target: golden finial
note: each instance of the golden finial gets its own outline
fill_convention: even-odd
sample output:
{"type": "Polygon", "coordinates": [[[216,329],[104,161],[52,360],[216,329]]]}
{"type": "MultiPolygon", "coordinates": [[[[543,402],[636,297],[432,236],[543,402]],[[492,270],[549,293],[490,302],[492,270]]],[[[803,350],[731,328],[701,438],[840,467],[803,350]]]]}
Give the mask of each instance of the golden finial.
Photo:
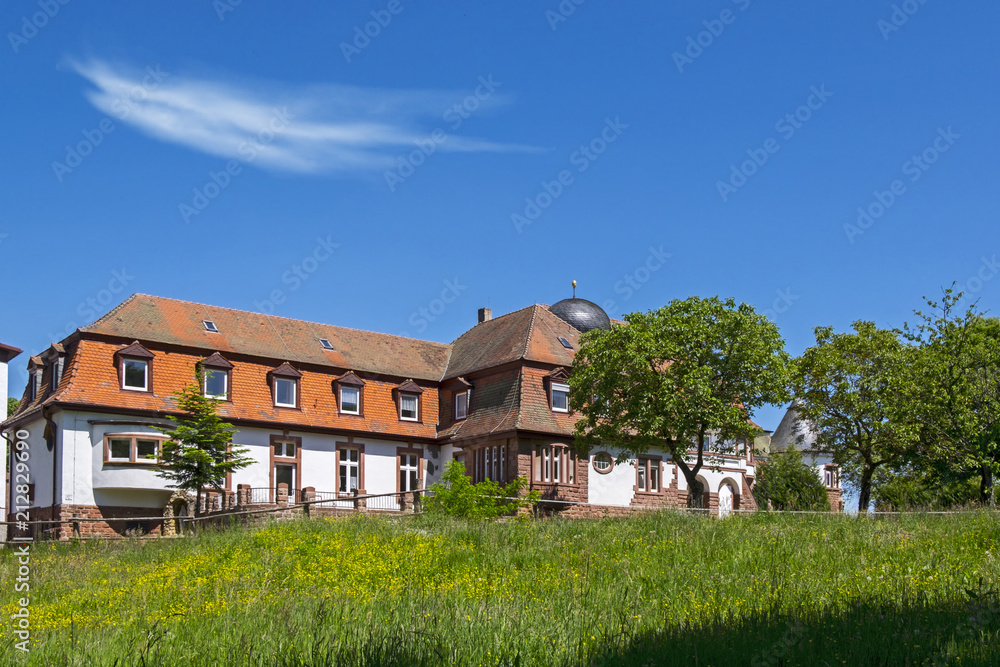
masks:
{"type": "Polygon", "coordinates": [[[575,298],[575,292],[577,285],[577,281],[575,280],[572,281],[573,294],[573,298],[575,298]]]}

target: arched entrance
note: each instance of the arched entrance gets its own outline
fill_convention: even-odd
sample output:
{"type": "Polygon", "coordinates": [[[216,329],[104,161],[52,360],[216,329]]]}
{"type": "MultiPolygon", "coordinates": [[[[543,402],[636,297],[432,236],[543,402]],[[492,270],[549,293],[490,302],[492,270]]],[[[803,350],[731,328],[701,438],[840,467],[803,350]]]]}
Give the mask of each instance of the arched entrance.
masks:
{"type": "Polygon", "coordinates": [[[733,509],[733,500],[734,494],[732,488],[729,483],[723,483],[720,487],[718,497],[719,517],[722,518],[729,516],[733,509]]]}

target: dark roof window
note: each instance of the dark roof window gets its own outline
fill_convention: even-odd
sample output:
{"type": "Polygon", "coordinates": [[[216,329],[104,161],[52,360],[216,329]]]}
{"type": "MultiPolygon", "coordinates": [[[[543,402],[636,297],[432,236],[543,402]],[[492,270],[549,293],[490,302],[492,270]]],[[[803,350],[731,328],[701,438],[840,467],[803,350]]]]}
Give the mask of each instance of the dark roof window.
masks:
{"type": "Polygon", "coordinates": [[[561,343],[563,347],[567,349],[572,350],[573,348],[572,344],[564,337],[558,337],[559,342],[561,343]]]}
{"type": "Polygon", "coordinates": [[[320,338],[319,341],[322,347],[327,350],[333,350],[334,348],[329,340],[324,338],[320,338]]]}
{"type": "Polygon", "coordinates": [[[204,328],[205,326],[206,331],[214,333],[219,333],[218,329],[214,321],[210,320],[203,320],[204,328]]]}

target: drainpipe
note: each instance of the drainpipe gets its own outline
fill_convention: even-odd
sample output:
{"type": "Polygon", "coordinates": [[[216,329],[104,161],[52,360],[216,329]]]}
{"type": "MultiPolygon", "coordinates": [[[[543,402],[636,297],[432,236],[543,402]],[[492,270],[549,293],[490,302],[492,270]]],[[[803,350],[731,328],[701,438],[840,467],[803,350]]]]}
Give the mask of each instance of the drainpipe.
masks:
{"type": "Polygon", "coordinates": [[[52,474],[52,503],[50,509],[50,519],[55,520],[56,518],[55,514],[57,502],[57,473],[58,469],[57,465],[58,451],[58,430],[54,422],[51,418],[51,414],[50,406],[43,406],[41,414],[47,426],[51,427],[53,435],[52,446],[53,465],[52,474]]]}

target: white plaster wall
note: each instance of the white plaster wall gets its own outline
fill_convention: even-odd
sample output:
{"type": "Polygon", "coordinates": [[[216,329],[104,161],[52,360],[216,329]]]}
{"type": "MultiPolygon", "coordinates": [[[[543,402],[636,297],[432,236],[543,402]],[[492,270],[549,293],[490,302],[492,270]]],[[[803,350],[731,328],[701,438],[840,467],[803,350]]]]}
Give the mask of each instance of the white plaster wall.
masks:
{"type": "Polygon", "coordinates": [[[301,463],[300,478],[297,483],[299,489],[312,486],[317,492],[332,492],[336,490],[338,472],[336,468],[336,443],[339,438],[329,435],[304,434],[302,441],[301,463]]]}
{"type": "Polygon", "coordinates": [[[442,446],[428,446],[424,448],[425,462],[425,488],[439,481],[443,472],[445,464],[453,458],[455,449],[453,445],[444,445],[442,446]]]}
{"type": "MultiPolygon", "coordinates": [[[[364,440],[365,448],[365,489],[368,494],[395,493],[397,488],[396,479],[397,474],[396,449],[401,443],[378,441],[364,440]]],[[[362,442],[356,439],[355,442],[362,442]]]]}
{"type": "Polygon", "coordinates": [[[596,471],[593,466],[593,455],[603,450],[617,459],[620,450],[610,448],[595,448],[591,453],[588,462],[588,503],[615,506],[629,506],[634,496],[634,488],[636,481],[635,459],[627,460],[616,464],[609,473],[603,474],[596,471]]]}
{"type": "MultiPolygon", "coordinates": [[[[18,430],[27,430],[29,435],[27,439],[29,457],[26,462],[29,467],[29,483],[35,484],[35,499],[31,507],[49,507],[52,503],[52,477],[53,455],[47,449],[44,438],[45,421],[37,420],[7,433],[16,444],[18,430]]],[[[7,490],[10,495],[14,493],[13,487],[19,483],[16,474],[12,468],[11,473],[11,488],[7,490]]],[[[8,502],[8,506],[14,510],[14,505],[8,502]]]]}
{"type": "Polygon", "coordinates": [[[254,459],[254,463],[232,474],[232,487],[235,491],[238,484],[248,485],[252,488],[268,488],[270,484],[270,436],[275,432],[261,429],[240,429],[234,435],[233,442],[246,447],[250,450],[247,455],[254,459]]]}

